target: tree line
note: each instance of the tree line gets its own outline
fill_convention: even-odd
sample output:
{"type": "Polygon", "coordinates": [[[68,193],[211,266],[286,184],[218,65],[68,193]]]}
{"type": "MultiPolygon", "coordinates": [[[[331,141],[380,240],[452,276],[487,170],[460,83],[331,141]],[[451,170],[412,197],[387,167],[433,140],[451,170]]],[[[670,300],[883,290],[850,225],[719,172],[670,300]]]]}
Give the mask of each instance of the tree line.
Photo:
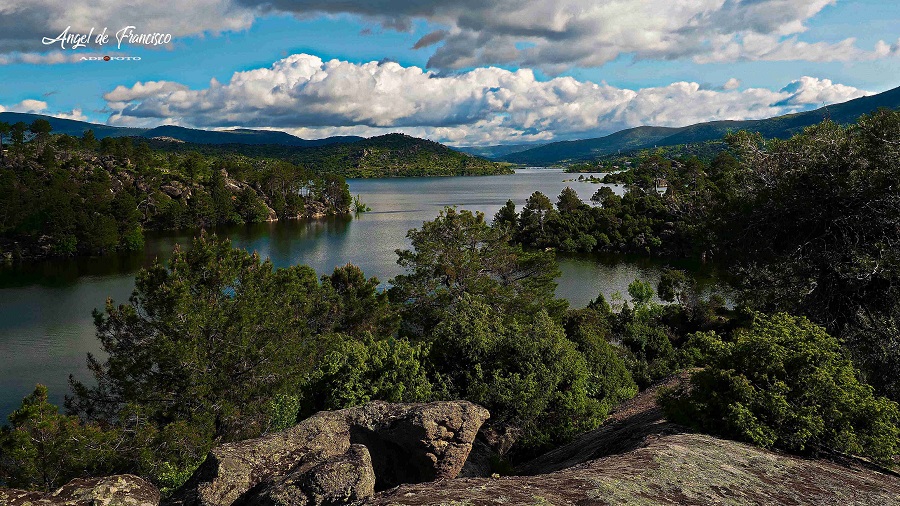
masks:
{"type": "Polygon", "coordinates": [[[627,185],[621,197],[608,187],[599,188],[587,205],[571,189],[563,190],[555,204],[544,194],[534,193],[519,212],[510,201],[497,218],[508,226],[515,241],[529,248],[553,248],[562,252],[626,252],[665,258],[690,258],[713,262],[737,285],[740,302],[768,312],[782,311],[808,317],[844,342],[866,379],[882,394],[900,401],[900,304],[900,258],[900,195],[897,191],[900,163],[900,111],[881,110],[845,127],[826,120],[787,140],[767,140],[756,134],[737,132],[725,138],[731,148],[707,163],[695,157],[668,159],[654,154],[634,160],[630,170],[608,174],[603,181],[627,185]]]}
{"type": "Polygon", "coordinates": [[[144,231],[158,229],[205,228],[278,219],[349,212],[352,201],[345,179],[332,174],[319,174],[279,159],[253,159],[239,155],[208,156],[196,152],[168,153],[151,149],[146,141],[135,141],[130,138],[104,138],[98,141],[89,129],[80,137],[52,134],[49,122],[40,118],[29,125],[0,123],[0,144],[5,138],[0,163],[0,245],[6,259],[133,251],[142,249],[144,231]]]}

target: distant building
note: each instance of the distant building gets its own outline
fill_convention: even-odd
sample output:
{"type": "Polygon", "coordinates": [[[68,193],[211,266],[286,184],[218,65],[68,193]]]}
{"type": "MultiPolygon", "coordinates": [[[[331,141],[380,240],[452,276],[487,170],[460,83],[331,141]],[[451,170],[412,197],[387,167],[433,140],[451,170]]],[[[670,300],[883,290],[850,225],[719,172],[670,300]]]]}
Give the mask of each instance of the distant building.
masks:
{"type": "Polygon", "coordinates": [[[655,181],[656,190],[660,195],[665,194],[668,189],[668,183],[666,179],[661,178],[657,178],[655,181]]]}

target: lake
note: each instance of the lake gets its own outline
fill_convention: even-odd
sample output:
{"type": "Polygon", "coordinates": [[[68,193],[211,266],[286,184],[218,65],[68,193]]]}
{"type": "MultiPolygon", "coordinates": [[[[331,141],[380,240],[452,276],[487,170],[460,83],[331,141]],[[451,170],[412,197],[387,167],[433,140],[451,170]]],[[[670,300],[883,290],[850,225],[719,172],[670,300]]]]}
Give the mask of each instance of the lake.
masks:
{"type": "MultiPolygon", "coordinates": [[[[306,263],[322,275],[349,261],[361,267],[368,276],[377,276],[383,283],[401,272],[397,265],[395,250],[409,247],[406,231],[434,218],[446,205],[485,213],[489,219],[510,198],[521,208],[530,194],[539,190],[554,200],[566,185],[573,188],[585,202],[601,185],[571,180],[574,176],[555,169],[520,169],[513,175],[495,176],[371,179],[349,181],[351,191],[373,210],[352,218],[347,217],[244,225],[215,231],[231,238],[235,246],[258,252],[278,266],[306,263]]],[[[133,255],[51,260],[0,269],[0,416],[4,419],[39,382],[49,386],[52,400],[59,404],[68,390],[67,379],[70,373],[81,379],[89,379],[85,355],[98,350],[91,313],[94,308],[102,308],[107,297],[124,302],[134,288],[134,273],[157,258],[166,259],[176,243],[188,244],[196,231],[148,233],[145,251],[133,255]]],[[[656,284],[661,266],[647,259],[581,256],[560,258],[561,275],[557,294],[580,308],[601,293],[608,297],[615,292],[625,293],[627,285],[637,277],[656,284]]],[[[611,185],[618,194],[623,188],[611,185]]]]}

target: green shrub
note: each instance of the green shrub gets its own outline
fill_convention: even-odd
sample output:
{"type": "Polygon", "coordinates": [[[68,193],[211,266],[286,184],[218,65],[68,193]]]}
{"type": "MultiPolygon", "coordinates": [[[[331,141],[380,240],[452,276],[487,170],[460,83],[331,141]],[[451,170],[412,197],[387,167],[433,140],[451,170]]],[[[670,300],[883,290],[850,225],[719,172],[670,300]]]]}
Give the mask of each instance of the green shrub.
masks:
{"type": "Polygon", "coordinates": [[[269,425],[268,432],[276,432],[284,430],[294,425],[297,421],[297,417],[300,407],[300,401],[299,397],[295,395],[277,394],[269,403],[269,425]]]}
{"type": "Polygon", "coordinates": [[[773,447],[799,453],[815,453],[822,450],[833,450],[865,456],[887,464],[900,450],[900,412],[896,403],[882,397],[874,397],[872,387],[857,380],[858,373],[836,339],[808,320],[781,313],[771,316],[756,313],[749,328],[736,330],[731,340],[720,339],[713,333],[697,335],[691,340],[697,355],[709,361],[706,368],[693,374],[689,386],[663,392],[660,399],[665,411],[673,420],[707,431],[769,448],[773,447]]]}
{"type": "Polygon", "coordinates": [[[491,413],[490,424],[496,427],[511,428],[521,431],[521,438],[516,442],[519,454],[528,454],[566,440],[579,433],[596,427],[607,415],[608,405],[589,394],[603,391],[602,379],[592,378],[592,372],[585,358],[572,341],[566,339],[562,326],[555,322],[543,310],[534,316],[533,322],[522,324],[507,321],[489,306],[468,295],[464,295],[461,301],[436,328],[433,334],[430,359],[435,387],[443,397],[466,399],[486,407],[491,413]]]}
{"type": "Polygon", "coordinates": [[[121,437],[118,431],[103,431],[96,425],[82,424],[77,417],[59,414],[57,406],[48,403],[48,389],[38,384],[33,393],[23,399],[21,407],[9,416],[10,425],[0,429],[0,481],[8,486],[29,489],[53,490],[74,478],[109,473],[116,468],[119,460],[112,443],[121,437]]]}
{"type": "Polygon", "coordinates": [[[398,338],[376,339],[367,333],[360,340],[340,334],[333,336],[332,341],[302,389],[301,418],[317,411],[339,409],[362,404],[374,400],[393,402],[412,402],[428,400],[431,396],[431,386],[422,364],[428,347],[398,338]]]}

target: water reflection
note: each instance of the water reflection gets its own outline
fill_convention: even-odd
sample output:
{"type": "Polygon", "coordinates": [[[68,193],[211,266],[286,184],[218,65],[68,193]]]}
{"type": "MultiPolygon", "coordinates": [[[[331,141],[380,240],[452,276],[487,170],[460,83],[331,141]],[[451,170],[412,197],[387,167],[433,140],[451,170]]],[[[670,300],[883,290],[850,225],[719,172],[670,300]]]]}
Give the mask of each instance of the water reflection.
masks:
{"type": "MultiPolygon", "coordinates": [[[[520,208],[534,191],[540,191],[554,199],[568,185],[586,201],[600,186],[587,182],[571,181],[572,176],[558,170],[528,169],[506,176],[350,180],[351,191],[374,210],[356,217],[333,217],[320,220],[253,224],[218,229],[211,232],[231,238],[235,246],[258,252],[279,267],[304,263],[323,275],[348,262],[359,265],[368,276],[377,276],[383,283],[400,273],[395,250],[410,247],[405,232],[435,217],[447,204],[485,213],[489,218],[511,198],[520,208]]],[[[157,260],[165,261],[177,243],[188,247],[196,230],[147,234],[145,250],[137,254],[45,261],[0,269],[0,417],[13,410],[38,381],[48,385],[54,402],[60,402],[67,389],[68,374],[87,379],[85,353],[98,351],[91,315],[93,309],[102,307],[107,297],[125,302],[133,289],[135,272],[157,260]]],[[[568,299],[573,306],[581,307],[601,293],[608,297],[615,292],[625,293],[629,282],[638,277],[656,283],[661,265],[640,258],[571,256],[560,258],[559,295],[568,299]]],[[[698,266],[690,266],[701,278],[706,275],[698,266]]],[[[614,191],[621,194],[622,186],[615,186],[614,191]]]]}

